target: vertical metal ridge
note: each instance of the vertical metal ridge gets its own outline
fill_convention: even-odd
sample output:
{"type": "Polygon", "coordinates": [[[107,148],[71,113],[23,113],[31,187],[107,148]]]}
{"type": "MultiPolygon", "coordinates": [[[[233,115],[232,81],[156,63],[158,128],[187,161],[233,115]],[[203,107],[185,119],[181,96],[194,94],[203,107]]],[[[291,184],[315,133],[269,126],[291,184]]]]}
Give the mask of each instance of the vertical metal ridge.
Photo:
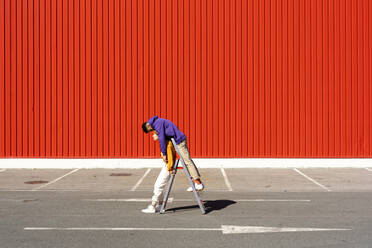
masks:
{"type": "Polygon", "coordinates": [[[92,42],[93,38],[92,33],[92,0],[86,0],[86,11],[85,18],[87,28],[86,31],[86,107],[86,130],[87,128],[86,135],[86,157],[92,157],[92,146],[93,142],[92,137],[92,126],[93,122],[92,117],[92,85],[93,87],[92,66],[93,62],[92,57],[92,42]]]}
{"type": "Polygon", "coordinates": [[[16,128],[15,124],[16,124],[16,113],[15,109],[16,107],[16,87],[17,77],[15,69],[16,69],[16,56],[17,48],[14,48],[17,39],[16,34],[17,33],[12,30],[16,30],[17,25],[16,20],[16,2],[11,0],[10,5],[10,20],[9,18],[10,26],[10,55],[9,53],[10,60],[9,64],[10,70],[9,68],[10,90],[9,100],[10,118],[10,124],[9,128],[10,132],[10,141],[9,143],[11,156],[15,156],[16,154],[17,137],[16,128]]]}
{"type": "Polygon", "coordinates": [[[5,136],[6,138],[5,131],[5,0],[1,0],[0,3],[0,102],[1,100],[0,109],[0,116],[1,120],[0,121],[0,156],[4,157],[5,155],[6,157],[5,146],[5,136]]]}

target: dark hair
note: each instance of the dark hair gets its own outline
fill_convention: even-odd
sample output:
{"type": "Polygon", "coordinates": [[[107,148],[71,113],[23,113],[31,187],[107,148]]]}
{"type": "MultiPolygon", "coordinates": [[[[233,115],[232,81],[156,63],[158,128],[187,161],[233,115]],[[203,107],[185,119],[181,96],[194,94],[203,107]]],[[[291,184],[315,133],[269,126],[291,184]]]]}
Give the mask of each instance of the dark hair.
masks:
{"type": "Polygon", "coordinates": [[[144,122],[142,125],[142,128],[145,133],[149,133],[149,130],[148,130],[146,125],[147,123],[148,122],[144,122]]]}

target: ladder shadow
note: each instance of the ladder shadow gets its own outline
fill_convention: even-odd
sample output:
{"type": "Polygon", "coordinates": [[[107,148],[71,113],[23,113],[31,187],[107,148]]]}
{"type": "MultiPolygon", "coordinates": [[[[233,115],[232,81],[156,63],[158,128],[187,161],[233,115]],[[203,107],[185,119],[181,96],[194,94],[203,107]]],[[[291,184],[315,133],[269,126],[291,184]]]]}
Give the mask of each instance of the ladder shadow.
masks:
{"type": "MultiPolygon", "coordinates": [[[[230,200],[224,200],[226,199],[222,200],[209,200],[203,201],[204,203],[205,208],[206,212],[205,214],[209,214],[210,212],[217,211],[221,210],[233,204],[235,204],[238,202],[230,200]]],[[[167,209],[166,212],[169,212],[174,211],[172,212],[180,211],[184,211],[196,209],[199,209],[199,205],[190,205],[188,206],[187,206],[172,208],[167,209]]]]}

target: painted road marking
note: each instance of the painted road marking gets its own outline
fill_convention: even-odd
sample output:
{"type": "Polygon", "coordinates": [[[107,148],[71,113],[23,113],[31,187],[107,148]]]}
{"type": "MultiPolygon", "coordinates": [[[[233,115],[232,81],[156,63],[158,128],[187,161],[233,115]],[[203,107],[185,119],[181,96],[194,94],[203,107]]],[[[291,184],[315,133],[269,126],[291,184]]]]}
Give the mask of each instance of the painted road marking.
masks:
{"type": "MultiPolygon", "coordinates": [[[[33,189],[0,189],[0,192],[50,192],[68,192],[83,191],[87,191],[87,189],[47,189],[37,190],[37,191],[33,189]]],[[[230,192],[227,190],[208,190],[206,189],[202,191],[205,192],[230,192]]],[[[145,189],[140,189],[138,190],[134,190],[137,192],[152,192],[153,189],[143,190],[145,189]]]]}
{"type": "Polygon", "coordinates": [[[222,225],[221,228],[108,228],[106,227],[102,228],[86,227],[88,228],[76,227],[61,228],[59,227],[25,227],[24,230],[42,231],[46,230],[64,231],[222,231],[223,234],[230,234],[253,233],[267,233],[290,232],[303,232],[326,231],[348,231],[352,229],[336,229],[314,228],[303,228],[273,227],[251,226],[240,226],[222,225]]]}
{"type": "Polygon", "coordinates": [[[321,184],[315,180],[306,175],[297,169],[295,167],[294,171],[295,171],[312,182],[317,185],[329,192],[332,190],[329,189],[325,186],[321,184]]]}
{"type": "Polygon", "coordinates": [[[311,202],[311,200],[305,199],[237,199],[239,200],[234,200],[232,201],[243,202],[311,202]]]}
{"type": "Polygon", "coordinates": [[[5,170],[7,169],[0,169],[0,173],[3,172],[7,171],[5,170]]]}
{"type": "Polygon", "coordinates": [[[225,171],[224,168],[221,167],[221,172],[224,178],[225,183],[229,191],[233,191],[232,187],[225,171]]]}
{"type": "Polygon", "coordinates": [[[67,176],[72,174],[81,169],[73,169],[75,170],[71,171],[68,173],[48,183],[44,185],[42,185],[32,190],[35,191],[36,191],[46,187],[62,179],[67,176]]]}
{"type": "Polygon", "coordinates": [[[85,228],[79,228],[71,227],[67,228],[49,227],[25,227],[24,230],[30,230],[39,231],[46,230],[67,231],[220,231],[223,229],[219,228],[105,228],[93,228],[89,227],[85,228]]]}
{"type": "Polygon", "coordinates": [[[17,189],[13,190],[9,189],[1,189],[0,192],[76,192],[81,191],[83,190],[65,189],[67,190],[60,189],[62,190],[56,189],[52,189],[38,190],[36,191],[35,189],[27,190],[17,189]]]}
{"type": "MultiPolygon", "coordinates": [[[[208,188],[205,189],[201,192],[232,192],[227,189],[215,190],[211,190],[208,188]]],[[[143,189],[137,189],[134,191],[139,192],[152,192],[153,190],[153,188],[149,188],[147,189],[141,188],[143,189]]],[[[185,190],[186,192],[186,189],[185,190]]]]}
{"type": "MultiPolygon", "coordinates": [[[[153,200],[150,198],[131,198],[127,199],[85,199],[82,201],[89,201],[106,202],[150,202],[153,200]]],[[[174,198],[168,198],[168,203],[170,203],[174,201],[174,198]]]]}
{"type": "MultiPolygon", "coordinates": [[[[305,199],[232,199],[229,201],[242,202],[311,202],[311,200],[305,199]]],[[[83,199],[83,201],[110,202],[151,202],[151,198],[131,198],[127,199],[83,199]]],[[[193,202],[196,200],[192,199],[178,199],[170,198],[169,197],[168,202],[193,202]]],[[[216,201],[214,200],[205,200],[206,199],[202,200],[205,202],[212,201],[216,201]]]]}
{"type": "Polygon", "coordinates": [[[135,191],[139,186],[148,174],[150,173],[151,169],[147,169],[147,170],[144,174],[139,180],[133,187],[130,191],[135,191]]]}
{"type": "Polygon", "coordinates": [[[279,227],[270,227],[250,226],[230,226],[222,225],[221,227],[223,234],[247,233],[267,233],[288,232],[304,232],[325,231],[348,231],[352,229],[335,229],[315,228],[291,228],[283,227],[285,228],[279,227]]]}
{"type": "MultiPolygon", "coordinates": [[[[311,202],[311,200],[305,199],[232,199],[229,201],[242,202],[311,202]]],[[[188,199],[174,199],[173,202],[192,202],[196,200],[188,199]]],[[[213,201],[217,201],[215,200],[203,200],[204,202],[213,201]]]]}
{"type": "Polygon", "coordinates": [[[372,172],[372,169],[366,168],[365,169],[367,170],[371,172],[372,172]]]}

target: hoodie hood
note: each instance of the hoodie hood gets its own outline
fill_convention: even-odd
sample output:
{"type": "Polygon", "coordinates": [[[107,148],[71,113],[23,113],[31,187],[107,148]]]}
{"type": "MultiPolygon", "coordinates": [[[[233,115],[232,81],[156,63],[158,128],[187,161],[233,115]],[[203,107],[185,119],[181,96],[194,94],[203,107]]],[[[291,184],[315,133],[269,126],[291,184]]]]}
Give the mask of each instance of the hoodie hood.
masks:
{"type": "Polygon", "coordinates": [[[153,125],[155,121],[159,118],[158,116],[155,116],[151,117],[148,121],[148,122],[152,127],[155,127],[153,125]]]}

